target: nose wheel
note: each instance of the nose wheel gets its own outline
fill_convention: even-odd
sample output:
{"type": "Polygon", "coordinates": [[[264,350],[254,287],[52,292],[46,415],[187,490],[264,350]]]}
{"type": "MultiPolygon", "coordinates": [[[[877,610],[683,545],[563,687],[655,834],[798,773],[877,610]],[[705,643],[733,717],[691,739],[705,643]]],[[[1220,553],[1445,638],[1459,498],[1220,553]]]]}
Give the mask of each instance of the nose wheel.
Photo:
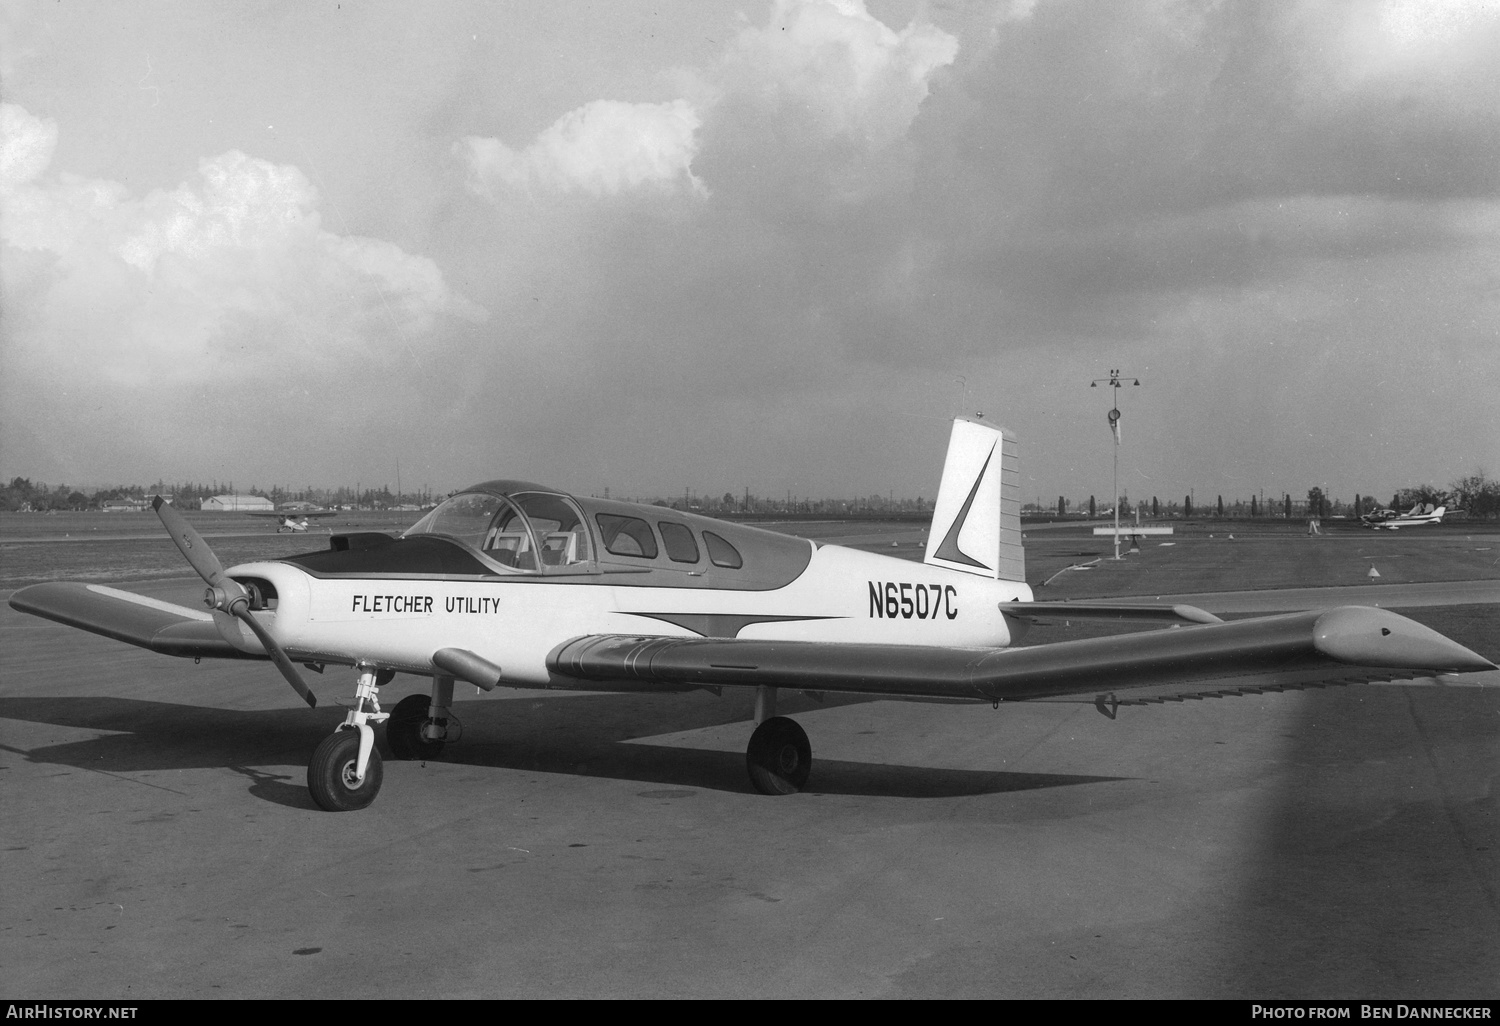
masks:
{"type": "Polygon", "coordinates": [[[337,731],[320,742],[309,763],[307,777],[309,791],[316,804],[327,811],[355,811],[369,806],[379,791],[383,776],[381,757],[375,748],[373,725],[386,721],[390,715],[381,712],[377,695],[378,688],[391,680],[395,672],[363,663],[357,665],[358,677],[355,703],[337,731]]]}
{"type": "Polygon", "coordinates": [[[361,731],[357,729],[341,729],[323,739],[315,750],[308,767],[308,788],[315,802],[326,811],[353,811],[365,808],[372,803],[380,788],[384,776],[379,752],[371,750],[362,777],[359,772],[361,731]]]}
{"type": "Polygon", "coordinates": [[[747,749],[746,760],[750,780],[757,791],[770,795],[796,794],[808,782],[811,766],[811,746],[805,731],[794,721],[786,717],[774,716],[761,722],[752,735],[747,749]]]}

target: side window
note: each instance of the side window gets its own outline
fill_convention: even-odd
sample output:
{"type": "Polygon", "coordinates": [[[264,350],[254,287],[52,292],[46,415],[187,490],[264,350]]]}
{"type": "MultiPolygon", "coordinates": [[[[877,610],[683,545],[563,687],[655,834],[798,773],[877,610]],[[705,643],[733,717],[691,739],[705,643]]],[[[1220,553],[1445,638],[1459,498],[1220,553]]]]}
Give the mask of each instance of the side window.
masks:
{"type": "Polygon", "coordinates": [[[658,550],[654,535],[647,521],[632,517],[601,513],[596,518],[606,550],[612,554],[652,559],[656,557],[658,550]]]}
{"type": "Polygon", "coordinates": [[[713,532],[703,531],[703,537],[711,562],[716,566],[733,569],[740,569],[743,565],[743,560],[737,549],[729,542],[713,532]]]}
{"type": "Polygon", "coordinates": [[[672,522],[658,522],[657,526],[659,530],[668,556],[673,561],[688,563],[696,563],[699,559],[699,551],[691,530],[685,525],[672,522]]]}

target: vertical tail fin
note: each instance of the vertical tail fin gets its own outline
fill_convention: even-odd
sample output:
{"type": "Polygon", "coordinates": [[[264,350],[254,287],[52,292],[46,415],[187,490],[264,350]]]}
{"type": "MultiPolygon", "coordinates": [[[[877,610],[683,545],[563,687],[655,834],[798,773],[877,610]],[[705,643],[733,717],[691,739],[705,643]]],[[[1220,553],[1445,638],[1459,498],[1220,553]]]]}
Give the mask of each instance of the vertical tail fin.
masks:
{"type": "Polygon", "coordinates": [[[1025,571],[1019,512],[1019,460],[1014,436],[983,420],[962,417],[955,419],[924,559],[925,563],[1002,580],[1024,582],[1025,571]]]}

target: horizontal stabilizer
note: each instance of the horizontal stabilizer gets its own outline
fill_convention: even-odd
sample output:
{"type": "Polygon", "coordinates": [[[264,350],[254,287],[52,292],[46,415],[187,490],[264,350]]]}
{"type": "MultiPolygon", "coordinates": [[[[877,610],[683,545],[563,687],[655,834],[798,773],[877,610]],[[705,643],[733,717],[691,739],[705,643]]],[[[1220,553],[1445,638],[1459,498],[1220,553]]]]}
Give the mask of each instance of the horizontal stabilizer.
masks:
{"type": "Polygon", "coordinates": [[[262,659],[266,656],[244,651],[225,641],[211,613],[96,584],[55,582],[29,586],[14,593],[8,602],[12,608],[167,655],[191,657],[262,659]]]}
{"type": "Polygon", "coordinates": [[[1142,605],[1063,601],[1059,602],[1011,602],[999,604],[1000,611],[1008,615],[1030,619],[1037,623],[1046,620],[1087,619],[1126,621],[1192,623],[1206,624],[1223,622],[1221,618],[1195,606],[1184,604],[1153,606],[1142,605]]]}

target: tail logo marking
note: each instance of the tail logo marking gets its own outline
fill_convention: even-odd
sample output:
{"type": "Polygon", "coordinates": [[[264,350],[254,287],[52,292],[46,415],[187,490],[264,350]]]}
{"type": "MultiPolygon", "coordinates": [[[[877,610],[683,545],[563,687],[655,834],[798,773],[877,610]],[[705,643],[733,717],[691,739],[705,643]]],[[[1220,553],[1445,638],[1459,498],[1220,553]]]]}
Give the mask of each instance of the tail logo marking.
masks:
{"type": "Polygon", "coordinates": [[[994,569],[974,559],[959,549],[957,539],[968,517],[970,510],[994,453],[995,445],[992,449],[986,460],[954,522],[934,555],[947,561],[961,563],[987,570],[994,569]]]}

